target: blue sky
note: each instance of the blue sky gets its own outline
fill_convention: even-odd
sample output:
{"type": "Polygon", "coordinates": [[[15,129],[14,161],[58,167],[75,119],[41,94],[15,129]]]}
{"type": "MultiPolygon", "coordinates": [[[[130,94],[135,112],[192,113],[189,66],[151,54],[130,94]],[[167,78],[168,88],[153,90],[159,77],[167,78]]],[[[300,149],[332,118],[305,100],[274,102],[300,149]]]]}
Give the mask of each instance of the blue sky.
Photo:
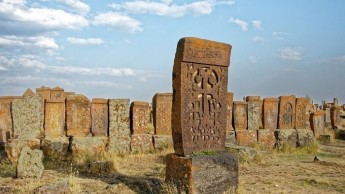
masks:
{"type": "Polygon", "coordinates": [[[299,97],[309,96],[318,104],[321,100],[332,101],[336,96],[341,104],[345,104],[345,93],[343,82],[345,71],[345,1],[307,1],[275,1],[271,0],[259,1],[218,1],[214,0],[188,1],[169,0],[135,1],[55,0],[0,0],[0,95],[22,95],[27,88],[35,89],[44,85],[50,87],[60,86],[66,90],[82,94],[90,98],[129,98],[133,100],[150,101],[155,93],[171,92],[171,74],[177,42],[180,38],[190,36],[227,43],[233,45],[230,65],[228,90],[235,93],[235,100],[241,100],[243,96],[258,95],[265,97],[275,97],[294,94],[299,97]]]}

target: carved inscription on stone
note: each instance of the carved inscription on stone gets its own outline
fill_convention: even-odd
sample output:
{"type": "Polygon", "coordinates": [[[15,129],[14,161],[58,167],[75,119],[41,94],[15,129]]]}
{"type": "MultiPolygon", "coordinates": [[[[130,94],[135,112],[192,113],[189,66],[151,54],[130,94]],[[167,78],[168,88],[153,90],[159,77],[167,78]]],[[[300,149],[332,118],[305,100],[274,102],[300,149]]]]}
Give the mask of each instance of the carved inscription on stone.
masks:
{"type": "Polygon", "coordinates": [[[149,111],[149,104],[148,102],[134,101],[131,105],[131,112],[132,116],[131,122],[132,130],[132,134],[147,134],[148,132],[147,124],[148,124],[150,116],[149,111]]]}
{"type": "Polygon", "coordinates": [[[264,129],[277,129],[278,113],[278,105],[279,99],[277,98],[264,98],[263,102],[264,110],[264,116],[263,121],[264,121],[263,125],[264,129]]]}
{"type": "Polygon", "coordinates": [[[289,96],[282,96],[280,97],[279,112],[279,129],[294,129],[295,127],[295,96],[293,95],[289,96]]]}
{"type": "Polygon", "coordinates": [[[246,100],[248,104],[248,130],[255,130],[259,129],[260,123],[260,106],[259,108],[260,102],[260,96],[248,96],[247,95],[246,100]]]}
{"type": "Polygon", "coordinates": [[[227,95],[227,124],[226,131],[230,131],[234,130],[233,125],[232,127],[232,122],[233,106],[233,99],[234,93],[230,92],[228,92],[227,95]]]}
{"type": "Polygon", "coordinates": [[[306,115],[307,106],[309,101],[307,98],[301,97],[296,99],[296,129],[306,129],[307,120],[306,115]]]}
{"type": "Polygon", "coordinates": [[[247,102],[238,101],[234,101],[234,108],[233,112],[234,118],[234,124],[235,130],[246,130],[247,128],[247,102]]]}
{"type": "Polygon", "coordinates": [[[220,151],[224,150],[225,137],[227,114],[227,90],[228,70],[231,47],[230,45],[211,41],[194,38],[183,38],[178,43],[173,71],[173,101],[172,122],[175,153],[179,155],[188,155],[197,150],[197,152],[207,150],[220,151]]]}
{"type": "Polygon", "coordinates": [[[171,119],[172,99],[172,93],[156,93],[153,99],[153,121],[155,129],[155,134],[158,135],[172,135],[171,126],[171,119]]]}
{"type": "Polygon", "coordinates": [[[45,120],[44,124],[45,132],[45,137],[48,138],[53,138],[64,137],[65,135],[64,131],[65,123],[65,100],[57,100],[47,99],[45,103],[45,120]]]}
{"type": "Polygon", "coordinates": [[[51,99],[65,99],[64,90],[65,89],[58,87],[54,87],[56,88],[52,88],[51,91],[51,99]]]}
{"type": "Polygon", "coordinates": [[[129,99],[109,99],[109,136],[129,136],[130,134],[130,103],[129,99]]]}
{"type": "Polygon", "coordinates": [[[67,136],[80,137],[84,137],[88,135],[89,135],[90,131],[91,123],[91,103],[89,99],[83,95],[69,95],[68,97],[67,95],[66,106],[66,113],[67,119],[66,117],[67,136]]]}
{"type": "Polygon", "coordinates": [[[108,124],[108,101],[107,99],[103,99],[97,98],[92,100],[91,111],[92,122],[91,131],[94,137],[95,136],[107,136],[108,124]]]}

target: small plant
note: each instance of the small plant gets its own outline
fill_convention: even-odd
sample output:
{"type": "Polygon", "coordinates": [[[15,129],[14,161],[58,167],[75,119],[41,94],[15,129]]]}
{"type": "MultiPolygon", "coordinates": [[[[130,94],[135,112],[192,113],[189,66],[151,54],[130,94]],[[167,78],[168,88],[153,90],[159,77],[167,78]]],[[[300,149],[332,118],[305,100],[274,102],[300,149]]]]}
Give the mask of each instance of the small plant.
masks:
{"type": "Polygon", "coordinates": [[[218,152],[206,150],[202,152],[197,152],[193,151],[191,155],[192,157],[197,156],[201,156],[212,155],[216,155],[218,152]]]}

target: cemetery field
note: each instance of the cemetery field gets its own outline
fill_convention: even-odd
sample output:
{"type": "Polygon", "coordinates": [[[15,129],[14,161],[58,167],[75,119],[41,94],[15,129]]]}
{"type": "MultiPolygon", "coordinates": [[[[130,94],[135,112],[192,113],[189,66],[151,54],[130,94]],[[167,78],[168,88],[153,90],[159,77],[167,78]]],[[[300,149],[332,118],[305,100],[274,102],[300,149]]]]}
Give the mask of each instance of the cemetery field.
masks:
{"type": "MultiPolygon", "coordinates": [[[[0,193],[33,193],[36,188],[47,184],[65,180],[69,185],[73,193],[176,193],[175,188],[168,184],[164,184],[165,172],[165,159],[166,154],[174,152],[171,148],[163,151],[157,151],[153,153],[139,153],[117,156],[105,154],[100,154],[96,156],[89,156],[73,160],[69,159],[64,161],[45,159],[45,170],[41,179],[22,179],[14,178],[16,174],[16,168],[4,157],[4,153],[1,153],[0,173],[0,193]],[[109,166],[102,174],[90,172],[89,164],[98,160],[108,161],[109,166]]],[[[285,153],[273,151],[261,151],[261,155],[260,159],[249,163],[243,162],[239,164],[239,186],[238,193],[345,193],[345,141],[336,140],[328,144],[320,145],[316,154],[298,150],[291,150],[295,153],[285,153]],[[315,155],[319,157],[321,161],[314,162],[315,155]]]]}

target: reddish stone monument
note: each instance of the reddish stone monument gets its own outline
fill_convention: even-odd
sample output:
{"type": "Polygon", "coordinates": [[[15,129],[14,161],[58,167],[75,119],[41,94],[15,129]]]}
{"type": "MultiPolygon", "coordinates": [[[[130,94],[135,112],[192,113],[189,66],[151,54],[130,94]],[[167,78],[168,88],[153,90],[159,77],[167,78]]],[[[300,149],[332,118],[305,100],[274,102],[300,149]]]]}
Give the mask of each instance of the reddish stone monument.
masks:
{"type": "Polygon", "coordinates": [[[65,89],[58,87],[54,87],[56,88],[52,88],[50,92],[51,92],[51,94],[50,98],[53,99],[58,99],[62,100],[60,99],[65,99],[64,90],[65,89]]]}
{"type": "Polygon", "coordinates": [[[45,137],[48,138],[53,138],[64,137],[65,135],[64,129],[65,125],[65,100],[61,100],[46,99],[45,104],[45,120],[44,125],[45,131],[45,137]]]}
{"type": "Polygon", "coordinates": [[[317,138],[321,135],[324,135],[325,133],[324,114],[326,113],[323,111],[318,111],[311,114],[312,121],[311,126],[311,127],[314,133],[315,138],[317,138]]]}
{"type": "Polygon", "coordinates": [[[340,113],[341,107],[336,105],[334,106],[332,106],[331,109],[331,119],[332,127],[335,128],[339,128],[341,126],[341,122],[340,113]]]}
{"type": "Polygon", "coordinates": [[[149,103],[147,102],[137,101],[133,101],[131,104],[131,126],[132,130],[131,130],[133,135],[138,134],[146,134],[148,133],[148,129],[147,125],[149,121],[150,117],[149,110],[149,103]]]}
{"type": "Polygon", "coordinates": [[[39,88],[36,88],[36,94],[38,94],[41,98],[41,127],[40,131],[41,129],[41,133],[43,136],[44,132],[44,123],[45,117],[44,119],[45,111],[45,101],[46,99],[50,99],[50,88],[48,87],[43,86],[39,88]]]}
{"type": "Polygon", "coordinates": [[[12,127],[11,110],[11,103],[0,103],[0,145],[1,143],[0,147],[5,145],[4,144],[8,141],[7,140],[11,138],[12,131],[12,127]]]}
{"type": "Polygon", "coordinates": [[[273,130],[277,129],[278,115],[278,107],[279,99],[277,98],[264,98],[263,103],[264,108],[263,113],[264,111],[263,128],[266,129],[273,129],[273,130]]]}
{"type": "Polygon", "coordinates": [[[234,101],[233,106],[233,113],[234,119],[233,117],[234,122],[234,126],[235,130],[246,130],[247,128],[247,102],[238,101],[234,101]]]}
{"type": "Polygon", "coordinates": [[[155,134],[158,135],[172,135],[171,126],[171,119],[172,99],[172,93],[157,93],[153,98],[153,122],[155,129],[155,134]]]}
{"type": "Polygon", "coordinates": [[[233,127],[232,124],[233,106],[233,101],[234,93],[230,92],[228,92],[227,95],[227,124],[226,131],[231,131],[235,129],[233,127]]]}
{"type": "Polygon", "coordinates": [[[248,120],[247,119],[248,126],[248,130],[255,130],[259,129],[260,123],[260,96],[247,96],[246,99],[247,104],[247,108],[248,120]]]}
{"type": "Polygon", "coordinates": [[[79,95],[71,95],[67,96],[66,105],[66,120],[67,136],[78,137],[85,137],[89,135],[90,134],[91,120],[91,103],[89,99],[83,95],[77,94],[79,95]]]}
{"type": "Polygon", "coordinates": [[[257,144],[257,130],[237,130],[236,133],[236,140],[238,145],[246,146],[250,146],[255,144],[256,142],[257,144]]]}
{"type": "Polygon", "coordinates": [[[308,103],[309,103],[309,99],[308,99],[304,97],[299,97],[301,98],[296,98],[296,113],[295,122],[296,120],[295,128],[298,129],[306,129],[307,125],[307,120],[306,115],[308,103]]]}
{"type": "Polygon", "coordinates": [[[91,131],[94,137],[95,136],[107,136],[108,132],[108,101],[107,99],[95,98],[93,100],[92,98],[91,111],[91,123],[92,123],[91,127],[91,131]]]}
{"type": "Polygon", "coordinates": [[[295,95],[290,95],[292,96],[280,96],[279,113],[278,129],[294,129],[295,127],[295,99],[296,99],[295,95]]]}

